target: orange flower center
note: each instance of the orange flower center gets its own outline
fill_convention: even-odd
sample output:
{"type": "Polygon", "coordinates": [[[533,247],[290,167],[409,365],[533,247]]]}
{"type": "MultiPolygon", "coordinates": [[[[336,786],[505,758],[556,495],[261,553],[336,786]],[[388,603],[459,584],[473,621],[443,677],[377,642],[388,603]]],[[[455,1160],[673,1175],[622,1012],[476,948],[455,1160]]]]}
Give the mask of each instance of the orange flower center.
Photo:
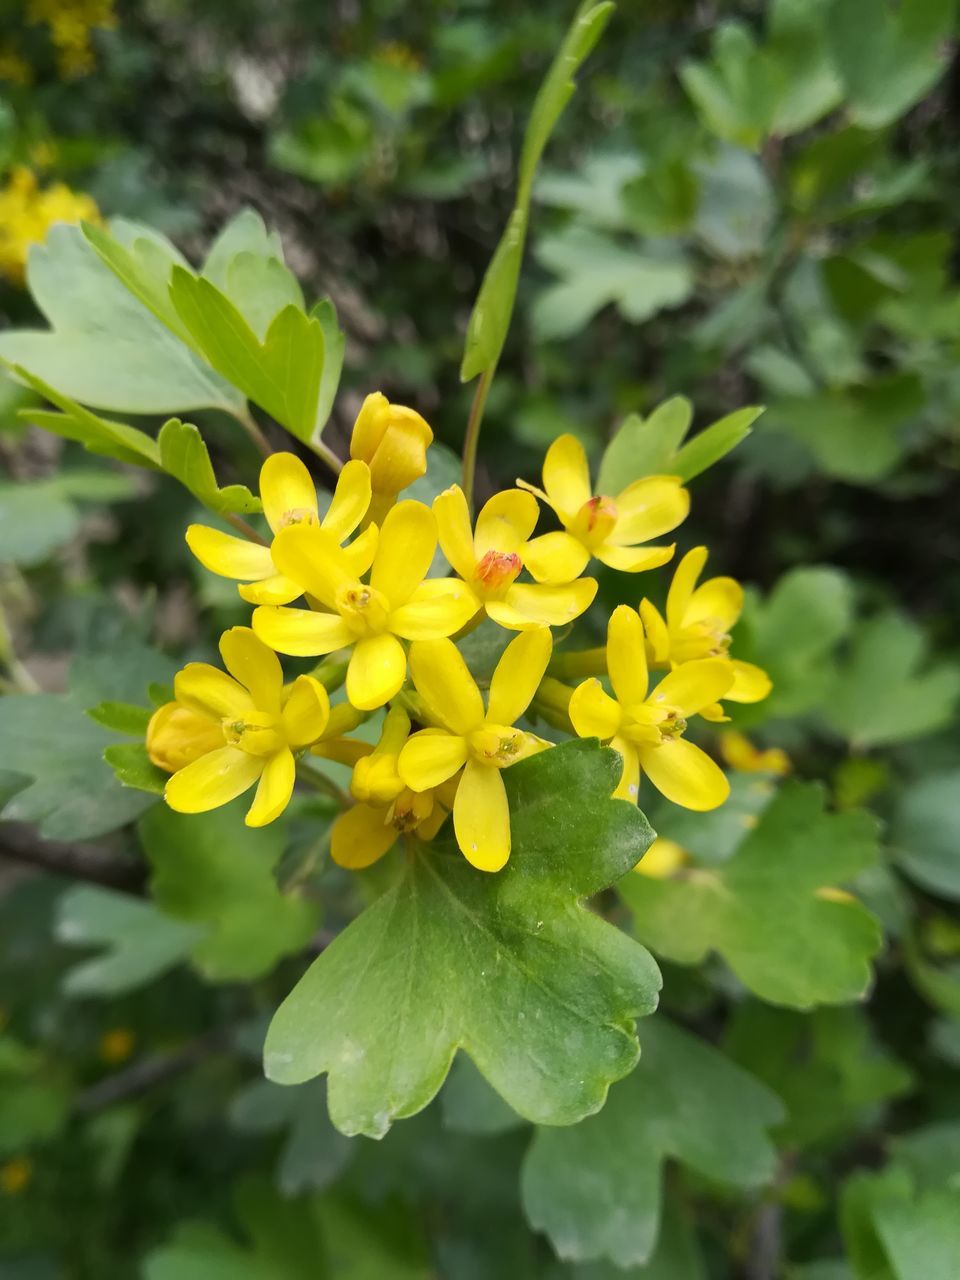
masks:
{"type": "Polygon", "coordinates": [[[618,520],[618,509],[613,499],[601,495],[592,497],[582,505],[574,518],[569,531],[585,545],[595,547],[604,543],[612,532],[618,520]]]}
{"type": "Polygon", "coordinates": [[[476,567],[474,576],[477,583],[485,592],[503,591],[515,581],[522,568],[522,560],[518,554],[491,550],[486,552],[476,567]]]}

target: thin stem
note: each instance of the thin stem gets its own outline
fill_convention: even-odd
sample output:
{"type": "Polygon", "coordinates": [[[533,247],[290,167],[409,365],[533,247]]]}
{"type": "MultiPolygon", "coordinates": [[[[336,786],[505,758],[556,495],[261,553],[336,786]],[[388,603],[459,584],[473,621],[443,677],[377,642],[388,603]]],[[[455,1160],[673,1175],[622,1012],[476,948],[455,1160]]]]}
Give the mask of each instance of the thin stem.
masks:
{"type": "Polygon", "coordinates": [[[62,841],[39,839],[28,826],[16,823],[3,823],[0,827],[0,858],[5,858],[79,880],[135,894],[143,894],[147,877],[147,867],[142,861],[92,845],[62,841]]]}
{"type": "Polygon", "coordinates": [[[264,458],[271,456],[273,450],[262,430],[252,415],[248,407],[245,403],[242,407],[230,411],[235,418],[242,426],[258,450],[264,458]]]}
{"type": "Polygon", "coordinates": [[[307,441],[309,446],[327,465],[334,475],[339,475],[345,464],[333,450],[321,439],[307,441]]]}
{"type": "Polygon", "coordinates": [[[74,1110],[82,1115],[95,1112],[139,1096],[163,1084],[204,1061],[210,1055],[229,1050],[235,1027],[217,1027],[171,1051],[150,1056],[92,1085],[78,1094],[74,1102],[74,1110]]]}
{"type": "Polygon", "coordinates": [[[296,767],[297,777],[310,785],[316,790],[325,794],[334,800],[341,809],[346,809],[352,806],[353,802],[351,798],[338,784],[321,772],[313,769],[303,761],[298,761],[296,767]]]}
{"type": "Polygon", "coordinates": [[[337,660],[327,656],[307,673],[324,685],[328,692],[332,692],[340,687],[344,682],[349,664],[349,660],[337,660]]]}
{"type": "Polygon", "coordinates": [[[22,693],[39,693],[40,687],[26,667],[20,661],[15,650],[12,634],[5,611],[0,604],[0,665],[6,666],[11,681],[16,690],[22,693]]]}
{"type": "Polygon", "coordinates": [[[487,398],[495,370],[495,366],[491,366],[481,374],[476,389],[468,420],[463,451],[462,486],[471,514],[473,510],[473,493],[474,489],[478,446],[481,426],[487,398]]]}
{"type": "Polygon", "coordinates": [[[296,868],[282,886],[282,893],[288,894],[297,889],[308,880],[315,870],[319,861],[328,850],[331,838],[331,827],[327,827],[318,839],[312,843],[296,868]]]}
{"type": "Polygon", "coordinates": [[[250,525],[240,517],[233,513],[222,513],[223,518],[237,530],[242,536],[255,543],[266,546],[269,544],[268,540],[263,537],[250,525]]]}

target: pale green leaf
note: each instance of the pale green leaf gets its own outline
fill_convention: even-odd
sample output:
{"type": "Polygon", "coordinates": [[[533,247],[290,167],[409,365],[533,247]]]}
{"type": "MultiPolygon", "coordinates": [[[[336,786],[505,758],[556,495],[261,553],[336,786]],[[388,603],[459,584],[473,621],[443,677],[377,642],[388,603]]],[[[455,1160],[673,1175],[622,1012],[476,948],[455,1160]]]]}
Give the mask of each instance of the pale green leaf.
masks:
{"type": "Polygon", "coordinates": [[[925,889],[953,900],[960,900],[960,772],[955,770],[947,773],[935,773],[911,783],[899,798],[892,825],[891,838],[898,864],[914,880],[925,889]]]}
{"type": "Polygon", "coordinates": [[[220,487],[217,482],[207,447],[197,427],[174,418],[165,423],[161,429],[158,438],[161,465],[165,471],[179,481],[206,507],[217,514],[234,513],[248,514],[262,511],[261,500],[244,485],[236,484],[220,487]]]}
{"type": "Polygon", "coordinates": [[[516,1112],[538,1122],[569,1124],[601,1106],[609,1084],[632,1069],[638,1052],[631,1022],[654,1006],[659,975],[645,950],[579,904],[633,866],[653,837],[647,822],[633,806],[610,799],[619,767],[615,754],[588,742],[570,742],[518,764],[504,774],[511,806],[514,849],[506,868],[495,876],[475,870],[449,843],[412,850],[393,886],[347,927],[320,956],[275,1015],[264,1050],[267,1076],[281,1083],[299,1083],[328,1071],[330,1116],[341,1132],[382,1136],[393,1121],[423,1109],[439,1089],[460,1046],[516,1112]]]}

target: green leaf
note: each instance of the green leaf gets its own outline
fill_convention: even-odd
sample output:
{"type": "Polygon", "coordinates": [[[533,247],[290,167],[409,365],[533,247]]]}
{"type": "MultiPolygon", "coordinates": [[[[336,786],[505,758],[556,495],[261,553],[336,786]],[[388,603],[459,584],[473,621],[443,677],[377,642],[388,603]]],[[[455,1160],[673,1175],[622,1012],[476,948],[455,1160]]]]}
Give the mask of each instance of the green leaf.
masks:
{"type": "Polygon", "coordinates": [[[187,267],[186,261],[169,241],[149,228],[121,220],[113,220],[109,231],[88,223],[80,224],[84,237],[124,286],[189,348],[193,346],[190,334],[178,317],[169,297],[169,281],[174,266],[187,267]]]}
{"type": "Polygon", "coordinates": [[[575,88],[574,76],[598,40],[614,8],[612,3],[593,4],[585,0],[580,5],[535,100],[525,135],[519,168],[516,202],[504,232],[485,274],[469,321],[460,373],[461,381],[468,381],[497,365],[505,341],[513,309],[527,229],[534,174],[549,138],[575,88]]]}
{"type": "Polygon", "coordinates": [[[211,982],[250,979],[271,971],[281,957],[305,947],[318,922],[317,906],[294,895],[282,895],[272,873],[286,846],[286,825],[280,820],[260,830],[247,827],[242,820],[250,799],[242,797],[230,805],[201,815],[181,815],[160,804],[145,815],[139,826],[140,839],[152,869],[151,892],[160,909],[174,918],[207,927],[205,935],[192,950],[194,962],[211,982]]]}
{"type": "Polygon", "coordinates": [[[954,900],[960,900],[960,771],[933,774],[912,783],[900,797],[892,825],[891,838],[898,864],[914,881],[929,891],[954,900]]]}
{"type": "Polygon", "coordinates": [[[4,361],[0,362],[9,370],[60,409],[60,414],[31,407],[20,411],[25,420],[32,422],[64,438],[82,443],[89,452],[139,466],[157,469],[161,466],[157,443],[145,433],[126,424],[102,418],[83,407],[19,365],[11,365],[4,361]]]}
{"type": "Polygon", "coordinates": [[[701,963],[712,949],[720,953],[743,984],[767,1002],[805,1009],[823,1003],[841,1003],[862,997],[870,980],[870,961],[880,948],[882,937],[878,922],[857,900],[835,901],[819,895],[818,890],[839,887],[877,860],[875,821],[865,813],[825,814],[822,789],[815,784],[787,783],[731,858],[719,867],[695,869],[671,880],[655,880],[639,875],[625,877],[619,890],[632,910],[636,934],[659,955],[684,965],[701,963]]]}
{"type": "MultiPolygon", "coordinates": [[[[709,159],[695,163],[694,170],[701,182],[701,196],[693,232],[712,254],[734,262],[758,257],[766,252],[769,237],[780,206],[768,176],[758,158],[738,148],[721,145],[709,159]]],[[[736,329],[749,335],[751,326],[763,317],[765,281],[761,279],[746,282],[739,292],[730,293],[721,305],[736,312],[736,329]]],[[[735,320],[731,315],[722,328],[729,329],[735,320]]],[[[722,322],[714,315],[715,326],[722,322]]]]}
{"type": "Polygon", "coordinates": [[[152,712],[147,708],[129,703],[107,700],[87,710],[87,715],[98,724],[111,731],[137,737],[144,737],[152,712]]]}
{"type": "Polygon", "coordinates": [[[952,721],[960,695],[960,666],[945,662],[930,667],[927,655],[927,641],[922,629],[904,615],[889,611],[862,623],[854,634],[847,659],[841,666],[825,700],[824,713],[828,723],[858,749],[900,742],[930,733],[952,721]]]}
{"type": "Polygon", "coordinates": [[[7,1036],[0,1036],[0,1158],[21,1155],[31,1144],[48,1141],[56,1136],[66,1124],[71,1098],[67,1083],[50,1068],[43,1056],[7,1036]]]}
{"type": "Polygon", "coordinates": [[[444,1125],[452,1131],[479,1135],[502,1133],[523,1125],[524,1121],[507,1104],[480,1073],[469,1057],[459,1052],[454,1061],[441,1095],[444,1125]]]}
{"type": "Polygon", "coordinates": [[[318,318],[308,317],[294,305],[286,305],[272,320],[262,343],[232,301],[208,280],[174,267],[171,286],[171,297],[176,310],[210,365],[300,439],[307,443],[316,438],[320,387],[324,361],[324,328],[318,318]]]}
{"type": "Polygon", "coordinates": [[[686,256],[672,244],[627,247],[585,227],[575,225],[537,243],[537,260],[561,277],[561,281],[544,290],[534,302],[531,314],[534,331],[542,339],[561,339],[579,332],[600,309],[614,302],[624,319],[632,323],[641,323],[664,309],[678,306],[687,300],[693,290],[694,277],[686,256]]]}
{"type": "Polygon", "coordinates": [[[76,226],[54,225],[44,244],[31,250],[27,276],[31,294],[52,327],[49,331],[12,330],[0,335],[0,357],[25,369],[63,394],[99,409],[123,413],[174,413],[206,407],[235,412],[243,403],[237,392],[187,348],[115,275],[76,226]],[[111,358],[103,359],[107,347],[111,358]]]}
{"type": "Polygon", "coordinates": [[[182,483],[206,507],[217,514],[234,513],[245,514],[262,511],[261,501],[245,485],[236,484],[219,488],[207,448],[196,426],[174,418],[167,421],[161,429],[158,438],[160,461],[164,470],[182,483]]]}
{"type": "Polygon", "coordinates": [[[763,412],[763,407],[745,407],[730,413],[702,431],[682,447],[671,464],[670,473],[677,475],[686,483],[702,473],[724,457],[750,434],[752,425],[763,412]]]}
{"type": "Polygon", "coordinates": [[[257,1080],[242,1089],[230,1102],[230,1121],[238,1130],[251,1133],[268,1133],[280,1130],[287,1131],[276,1172],[276,1183],[282,1194],[289,1197],[310,1190],[321,1190],[338,1178],[352,1155],[356,1145],[332,1126],[327,1113],[325,1081],[313,1081],[301,1086],[285,1088],[264,1080],[257,1080]]]}
{"type": "Polygon", "coordinates": [[[93,886],[80,886],[69,890],[59,898],[55,934],[59,942],[71,946],[100,949],[100,954],[77,965],[68,971],[63,981],[64,993],[73,996],[112,996],[136,989],[156,979],[184,961],[202,934],[202,930],[164,915],[153,905],[132,896],[93,886]]]}
{"type": "Polygon", "coordinates": [[[719,137],[730,143],[756,149],[771,128],[783,87],[784,76],[779,66],[757,47],[749,27],[738,22],[726,22],[714,30],[710,64],[688,61],[680,67],[679,74],[683,87],[696,106],[705,124],[719,137]]]}
{"type": "Polygon", "coordinates": [[[879,1173],[857,1172],[844,1184],[841,1203],[841,1223],[856,1280],[953,1280],[956,1274],[956,1261],[960,1254],[960,1189],[955,1185],[921,1190],[909,1168],[895,1162],[879,1173]]]}
{"type": "Polygon", "coordinates": [[[300,312],[304,312],[304,299],[299,283],[280,258],[245,251],[234,255],[227,263],[223,292],[234,304],[246,320],[257,337],[262,342],[274,318],[285,307],[292,306],[300,312]]]}
{"type": "Polygon", "coordinates": [[[953,0],[913,0],[893,6],[888,0],[872,5],[867,16],[859,0],[834,0],[828,12],[827,33],[833,58],[839,71],[854,119],[869,129],[881,128],[893,122],[926,95],[947,68],[956,7],[953,0]]]}
{"type": "Polygon", "coordinates": [[[27,567],[39,564],[75,537],[80,525],[80,514],[76,507],[62,492],[54,481],[41,480],[34,482],[0,483],[0,562],[27,567]]]}
{"type": "Polygon", "coordinates": [[[110,745],[103,750],[103,758],[113,771],[116,778],[123,786],[157,795],[163,795],[169,775],[150,761],[145,742],[110,745]]]}
{"type": "Polygon", "coordinates": [[[262,258],[271,258],[283,261],[282,243],[277,232],[268,231],[260,214],[251,208],[245,208],[236,214],[222,229],[208,251],[201,274],[219,289],[226,291],[230,264],[238,254],[252,254],[262,258]]]}
{"type": "Polygon", "coordinates": [[[324,298],[315,304],[310,313],[311,318],[319,323],[323,334],[324,356],[315,417],[315,439],[319,437],[331,414],[342,372],[345,351],[346,335],[340,328],[334,303],[328,298],[324,298]]]}
{"type": "Polygon", "coordinates": [[[783,1120],[783,1108],[774,1094],[708,1043],[674,1025],[661,1015],[643,1023],[641,1063],[628,1078],[613,1086],[604,1109],[575,1126],[537,1130],[522,1169],[522,1200],[532,1228],[546,1233],[560,1258],[578,1261],[606,1258],[622,1268],[644,1264],[655,1250],[660,1224],[664,1160],[675,1159],[713,1181],[749,1189],[770,1181],[776,1169],[776,1151],[766,1131],[783,1120]]]}
{"type": "Polygon", "coordinates": [[[264,1050],[267,1075],[280,1083],[296,1084],[328,1071],[330,1116],[341,1132],[383,1136],[392,1122],[425,1108],[444,1081],[457,1048],[461,1046],[511,1107],[524,1117],[544,1123],[570,1124],[601,1106],[609,1084],[632,1069],[638,1052],[631,1022],[654,1007],[659,976],[647,952],[579,903],[633,867],[653,837],[647,822],[633,806],[610,799],[619,766],[616,754],[588,742],[570,742],[516,765],[504,773],[512,813],[513,852],[505,870],[495,876],[476,871],[449,845],[416,847],[403,864],[398,882],[341,933],[316,961],[275,1015],[264,1050]]]}

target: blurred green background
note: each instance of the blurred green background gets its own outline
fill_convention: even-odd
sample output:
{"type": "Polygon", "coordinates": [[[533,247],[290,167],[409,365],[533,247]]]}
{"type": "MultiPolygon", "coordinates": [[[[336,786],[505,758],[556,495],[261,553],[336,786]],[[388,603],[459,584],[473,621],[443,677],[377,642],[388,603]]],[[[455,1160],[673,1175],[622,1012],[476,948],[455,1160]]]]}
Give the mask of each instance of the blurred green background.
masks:
{"type": "MultiPolygon", "coordinates": [[[[960,1274],[960,736],[955,719],[960,688],[960,290],[957,279],[960,83],[955,6],[948,0],[779,0],[745,3],[622,0],[547,151],[539,176],[516,314],[489,402],[480,449],[478,495],[537,473],[548,442],[571,430],[597,458],[621,419],[683,393],[700,427],[745,404],[767,406],[750,439],[696,483],[680,549],[708,542],[712,569],[751,585],[736,651],[770,669],[776,687],[768,702],[738,709],[734,727],[787,752],[796,775],[825,781],[840,811],[867,804],[883,824],[884,856],[855,886],[887,933],[875,989],[866,1005],[795,1014],[747,998],[721,963],[666,968],[665,1006],[775,1088],[789,1105],[776,1181],[749,1194],[670,1167],[664,1242],[653,1263],[629,1273],[655,1280],[787,1276],[794,1280],[955,1280],[960,1274]]],[[[485,267],[512,207],[518,147],[537,85],[572,16],[569,0],[507,6],[490,0],[202,0],[0,0],[0,327],[41,325],[22,278],[27,247],[61,217],[128,217],[158,227],[196,262],[228,216],[250,205],[274,228],[308,296],[330,295],[348,339],[343,384],[325,440],[343,454],[360,398],[374,388],[423,412],[442,442],[460,449],[473,389],[457,380],[464,330],[485,267]]],[[[564,1265],[525,1223],[516,1187],[527,1131],[459,1132],[455,1102],[400,1125],[381,1145],[338,1137],[325,1120],[322,1085],[283,1091],[258,1079],[263,1023],[304,965],[276,953],[250,974],[180,966],[185,939],[130,908],[113,913],[62,877],[24,869],[24,826],[0,825],[0,1241],[3,1279],[291,1280],[310,1277],[538,1277],[613,1280],[615,1267],[564,1265]]],[[[98,835],[57,804],[61,778],[78,787],[76,753],[100,754],[83,710],[96,701],[111,651],[143,649],[136,678],[168,679],[171,655],[208,654],[221,627],[246,619],[231,586],[202,573],[181,541],[194,500],[171,484],[102,468],[16,414],[37,398],[0,382],[0,656],[5,694],[43,689],[29,724],[0,701],[0,800],[50,838],[98,835]],[[31,762],[54,741],[62,760],[38,796],[31,762]]],[[[650,810],[655,827],[707,862],[730,855],[752,818],[747,773],[732,820],[650,810]]],[[[222,480],[255,481],[258,457],[232,421],[200,420],[222,480]]],[[[342,873],[323,869],[324,929],[351,917],[358,893],[342,873]]],[[[636,602],[636,586],[611,573],[601,579],[604,603],[636,602]]],[[[294,849],[309,844],[308,809],[294,816],[294,849]]]]}

